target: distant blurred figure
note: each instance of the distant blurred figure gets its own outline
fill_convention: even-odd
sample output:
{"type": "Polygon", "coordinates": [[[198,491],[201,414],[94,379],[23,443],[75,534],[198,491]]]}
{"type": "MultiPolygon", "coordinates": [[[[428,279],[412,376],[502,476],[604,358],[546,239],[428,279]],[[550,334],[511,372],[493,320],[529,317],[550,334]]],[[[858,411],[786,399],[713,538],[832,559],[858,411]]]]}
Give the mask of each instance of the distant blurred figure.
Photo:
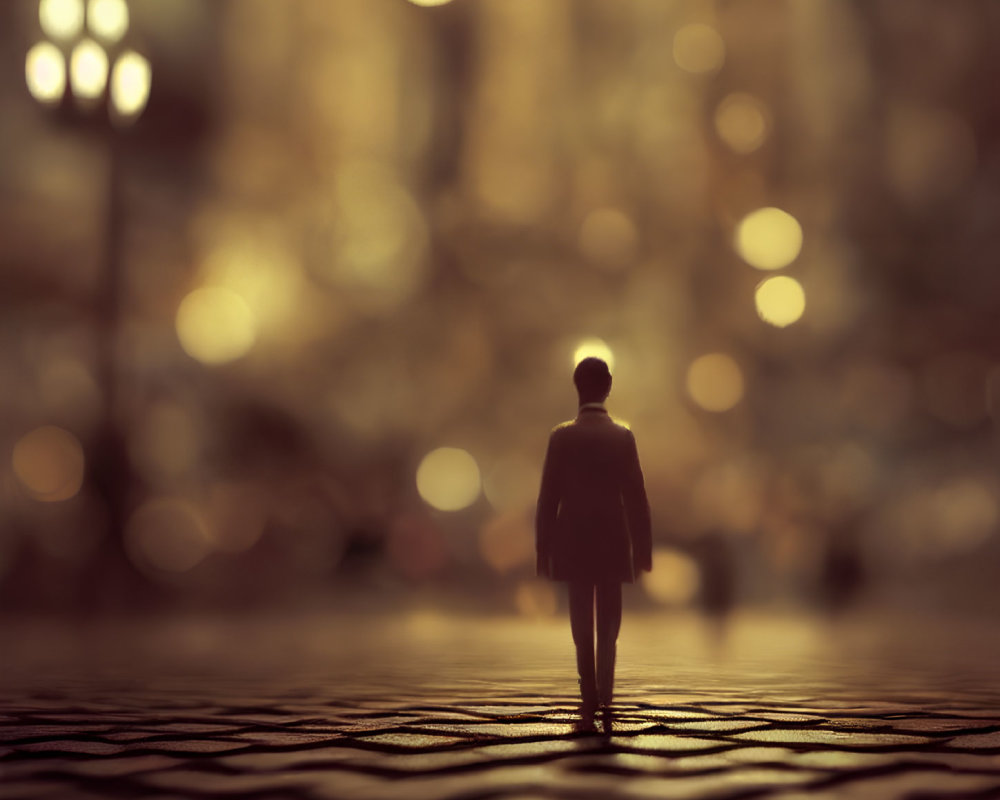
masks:
{"type": "Polygon", "coordinates": [[[731,546],[725,533],[719,530],[709,530],[697,540],[694,547],[694,554],[699,566],[701,582],[698,600],[700,608],[709,621],[718,640],[724,636],[726,621],[733,608],[735,600],[735,569],[731,551],[731,546]]]}
{"type": "Polygon", "coordinates": [[[568,583],[571,626],[576,652],[582,702],[580,715],[590,718],[599,706],[609,707],[612,701],[617,637],[620,629],[622,605],[621,584],[651,569],[651,533],[649,508],[634,437],[628,428],[613,421],[603,406],[613,382],[606,362],[596,358],[582,359],[573,376],[579,399],[578,417],[556,427],[551,434],[546,455],[536,513],[537,574],[568,583]],[[595,604],[597,645],[595,665],[595,604]]]}
{"type": "Polygon", "coordinates": [[[857,540],[857,519],[848,519],[832,529],[829,534],[821,568],[820,583],[820,596],[824,609],[832,615],[840,615],[856,604],[863,590],[866,578],[864,566],[857,540]]]}

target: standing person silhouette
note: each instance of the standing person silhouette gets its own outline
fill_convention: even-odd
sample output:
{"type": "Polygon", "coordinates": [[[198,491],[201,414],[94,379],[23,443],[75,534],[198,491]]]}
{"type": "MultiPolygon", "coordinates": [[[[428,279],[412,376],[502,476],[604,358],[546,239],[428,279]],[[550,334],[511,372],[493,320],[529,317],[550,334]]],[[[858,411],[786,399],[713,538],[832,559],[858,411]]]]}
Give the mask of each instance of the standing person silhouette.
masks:
{"type": "Polygon", "coordinates": [[[612,702],[616,648],[622,613],[621,584],[651,569],[651,533],[649,508],[634,437],[628,428],[613,421],[603,406],[613,382],[607,363],[592,357],[581,360],[572,375],[579,397],[578,417],[554,428],[548,443],[536,513],[537,574],[568,583],[571,629],[576,652],[582,702],[581,715],[592,716],[599,706],[608,707],[612,702]],[[595,665],[595,608],[597,648],[595,665]]]}

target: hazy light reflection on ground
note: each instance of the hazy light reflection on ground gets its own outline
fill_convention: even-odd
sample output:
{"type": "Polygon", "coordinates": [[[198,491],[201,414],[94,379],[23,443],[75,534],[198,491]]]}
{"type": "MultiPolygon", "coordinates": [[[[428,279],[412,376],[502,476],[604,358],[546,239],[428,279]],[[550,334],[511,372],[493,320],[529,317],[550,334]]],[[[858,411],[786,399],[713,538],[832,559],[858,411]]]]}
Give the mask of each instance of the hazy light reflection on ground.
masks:
{"type": "Polygon", "coordinates": [[[176,618],[78,626],[22,621],[2,627],[0,670],[0,777],[7,798],[184,797],[201,800],[250,795],[298,800],[582,797],[797,798],[944,798],[997,796],[1000,786],[1000,681],[994,673],[996,646],[991,626],[873,618],[831,625],[805,617],[740,615],[723,635],[686,616],[629,616],[624,623],[615,709],[591,727],[580,720],[567,621],[461,616],[424,610],[377,617],[332,615],[266,619],[176,618]]]}
{"type": "MultiPolygon", "coordinates": [[[[341,681],[341,690],[349,690],[352,682],[372,688],[416,687],[447,674],[459,681],[545,680],[570,692],[576,685],[568,622],[561,616],[531,620],[515,617],[476,617],[425,609],[378,615],[313,614],[263,618],[189,617],[126,620],[76,626],[53,621],[8,621],[0,638],[6,654],[0,673],[15,682],[106,675],[149,674],[268,678],[287,684],[320,676],[341,681]]],[[[703,674],[705,681],[741,682],[782,675],[864,685],[892,676],[896,685],[905,680],[965,680],[991,682],[1000,646],[991,626],[954,620],[926,620],[904,617],[862,617],[834,622],[810,616],[749,613],[735,616],[724,628],[687,614],[626,615],[619,643],[618,680],[620,687],[669,686],[674,676],[703,674]]]]}

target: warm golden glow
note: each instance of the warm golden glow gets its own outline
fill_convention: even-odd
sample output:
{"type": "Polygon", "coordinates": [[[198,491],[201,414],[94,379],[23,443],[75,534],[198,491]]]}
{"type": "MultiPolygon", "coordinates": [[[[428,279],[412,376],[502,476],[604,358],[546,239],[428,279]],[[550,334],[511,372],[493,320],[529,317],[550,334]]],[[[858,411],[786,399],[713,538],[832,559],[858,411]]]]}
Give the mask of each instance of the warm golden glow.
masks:
{"type": "Polygon", "coordinates": [[[972,550],[994,535],[1000,513],[996,490],[992,481],[981,481],[974,479],[957,480],[933,493],[936,510],[936,519],[939,523],[938,535],[947,541],[948,549],[963,550],[972,550]]]}
{"type": "Polygon", "coordinates": [[[25,74],[27,86],[32,96],[37,100],[44,103],[56,102],[64,95],[66,83],[66,67],[64,55],[56,46],[48,42],[35,44],[27,54],[25,64],[25,74]]]}
{"type": "Polygon", "coordinates": [[[725,60],[725,45],[723,39],[715,29],[705,24],[693,23],[680,28],[675,35],[673,43],[673,57],[678,67],[687,72],[699,74],[718,72],[725,60]]]}
{"type": "Polygon", "coordinates": [[[521,455],[515,455],[496,461],[483,477],[483,491],[486,498],[495,510],[504,511],[533,508],[538,492],[540,477],[540,468],[536,462],[521,455]]]}
{"type": "Polygon", "coordinates": [[[658,548],[653,552],[652,563],[652,572],[642,573],[641,580],[643,588],[652,599],[664,605],[682,605],[690,603],[694,598],[700,587],[700,576],[698,566],[692,558],[677,550],[669,548],[658,548]]]}
{"type": "Polygon", "coordinates": [[[733,408],[742,398],[744,390],[744,382],[741,370],[732,358],[722,353],[712,353],[701,356],[693,361],[687,372],[687,390],[693,400],[701,407],[709,411],[720,412],[733,408]]]}
{"type": "Polygon", "coordinates": [[[55,426],[45,426],[34,430],[22,437],[14,446],[12,457],[13,471],[24,487],[38,500],[49,502],[68,500],[76,495],[82,486],[84,475],[84,452],[79,440],[71,433],[55,426]]]}
{"type": "Polygon", "coordinates": [[[720,138],[733,150],[738,153],[749,153],[759,148],[765,139],[768,132],[768,122],[765,108],[756,98],[746,93],[738,92],[729,95],[722,100],[715,112],[715,127],[720,138]]]}
{"type": "Polygon", "coordinates": [[[634,224],[628,216],[620,210],[612,208],[601,208],[589,213],[582,224],[579,241],[581,251],[590,259],[600,265],[611,268],[620,268],[626,266],[634,258],[637,247],[637,232],[634,224]]]}
{"type": "Polygon", "coordinates": [[[445,5],[453,0],[410,0],[412,4],[422,7],[435,7],[445,5]]]}
{"type": "Polygon", "coordinates": [[[210,553],[211,541],[203,521],[195,508],[183,500],[162,498],[150,502],[140,507],[130,519],[125,532],[125,544],[129,557],[136,566],[145,571],[175,573],[186,572],[201,562],[210,553]]]}
{"type": "Polygon", "coordinates": [[[422,498],[430,505],[440,510],[451,511],[462,509],[472,504],[479,496],[481,484],[479,468],[474,458],[465,450],[451,447],[443,447],[432,451],[426,455],[419,465],[416,476],[417,488],[422,498]]]}
{"type": "Polygon", "coordinates": [[[765,207],[748,214],[737,226],[735,244],[737,252],[750,265],[763,270],[773,270],[785,267],[794,261],[801,251],[803,240],[802,228],[793,216],[782,210],[774,207],[765,207]]]}
{"type": "Polygon", "coordinates": [[[138,116],[146,106],[151,88],[151,68],[147,59],[132,50],[120,55],[114,66],[111,77],[110,92],[112,106],[119,116],[126,119],[138,116]]]}
{"type": "Polygon", "coordinates": [[[99,44],[90,39],[85,39],[75,46],[72,52],[70,63],[70,82],[73,93],[78,97],[84,99],[95,99],[103,93],[107,84],[109,66],[107,54],[99,44]]]}
{"type": "Polygon", "coordinates": [[[558,600],[554,586],[550,581],[535,579],[527,579],[518,584],[515,594],[515,604],[521,615],[532,617],[544,617],[551,616],[556,613],[558,606],[558,600]]]}
{"type": "Polygon", "coordinates": [[[580,342],[574,351],[573,356],[573,363],[574,367],[580,363],[583,359],[590,357],[595,357],[604,360],[607,364],[609,369],[613,372],[614,366],[614,355],[607,343],[602,339],[595,337],[591,337],[585,339],[580,342]]]}
{"type": "Polygon", "coordinates": [[[82,31],[84,20],[84,7],[83,0],[42,0],[39,4],[39,21],[43,30],[47,36],[56,39],[69,39],[78,35],[82,31]]]}
{"type": "Polygon", "coordinates": [[[250,350],[256,339],[256,321],[245,301],[236,293],[223,287],[204,287],[193,291],[184,298],[178,309],[176,320],[176,329],[181,345],[188,354],[197,360],[207,364],[220,364],[240,358],[250,350]]]}
{"type": "Polygon", "coordinates": [[[755,301],[758,314],[762,320],[777,327],[785,327],[800,319],[805,309],[805,293],[798,281],[788,276],[777,276],[765,280],[756,288],[755,301]]]}
{"type": "Polygon", "coordinates": [[[87,13],[88,28],[101,38],[111,43],[116,43],[123,38],[128,29],[129,23],[129,13],[127,3],[123,0],[90,0],[87,13]]]}
{"type": "Polygon", "coordinates": [[[220,236],[207,253],[201,272],[202,281],[207,285],[223,287],[233,291],[245,302],[261,328],[281,328],[286,322],[294,327],[301,318],[303,279],[301,267],[291,250],[277,238],[254,230],[251,220],[220,236]]]}
{"type": "Polygon", "coordinates": [[[696,526],[702,530],[723,530],[730,533],[749,534],[758,529],[764,511],[768,474],[763,464],[751,458],[739,458],[711,465],[697,478],[690,500],[696,526]]]}
{"type": "Polygon", "coordinates": [[[535,555],[535,540],[533,527],[528,514],[520,511],[501,514],[488,521],[480,532],[479,541],[480,551],[485,561],[497,572],[502,574],[518,567],[534,563],[535,555]]]}
{"type": "Polygon", "coordinates": [[[371,160],[348,161],[338,169],[334,187],[335,206],[330,231],[334,253],[322,266],[325,276],[339,287],[353,290],[354,300],[377,311],[390,308],[410,295],[422,278],[428,234],[422,211],[391,165],[371,160]]]}

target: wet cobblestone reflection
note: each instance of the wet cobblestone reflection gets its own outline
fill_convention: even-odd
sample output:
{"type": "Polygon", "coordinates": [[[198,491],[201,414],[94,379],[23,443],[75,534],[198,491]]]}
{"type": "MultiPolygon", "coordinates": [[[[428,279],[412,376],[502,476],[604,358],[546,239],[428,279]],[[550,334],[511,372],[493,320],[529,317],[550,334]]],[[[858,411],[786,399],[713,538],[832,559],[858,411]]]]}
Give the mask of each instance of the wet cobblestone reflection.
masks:
{"type": "Polygon", "coordinates": [[[6,653],[0,697],[0,781],[3,798],[177,797],[338,798],[678,797],[961,798],[1000,797],[1000,681],[992,675],[982,631],[928,626],[918,638],[899,626],[840,629],[835,638],[803,621],[736,620],[724,651],[683,620],[627,619],[623,635],[620,688],[611,719],[586,729],[577,717],[571,646],[560,624],[421,617],[386,621],[263,623],[191,622],[78,631],[76,643],[54,629],[36,629],[34,643],[20,630],[8,630],[6,653]],[[92,650],[69,655],[89,641],[92,650]]]}

